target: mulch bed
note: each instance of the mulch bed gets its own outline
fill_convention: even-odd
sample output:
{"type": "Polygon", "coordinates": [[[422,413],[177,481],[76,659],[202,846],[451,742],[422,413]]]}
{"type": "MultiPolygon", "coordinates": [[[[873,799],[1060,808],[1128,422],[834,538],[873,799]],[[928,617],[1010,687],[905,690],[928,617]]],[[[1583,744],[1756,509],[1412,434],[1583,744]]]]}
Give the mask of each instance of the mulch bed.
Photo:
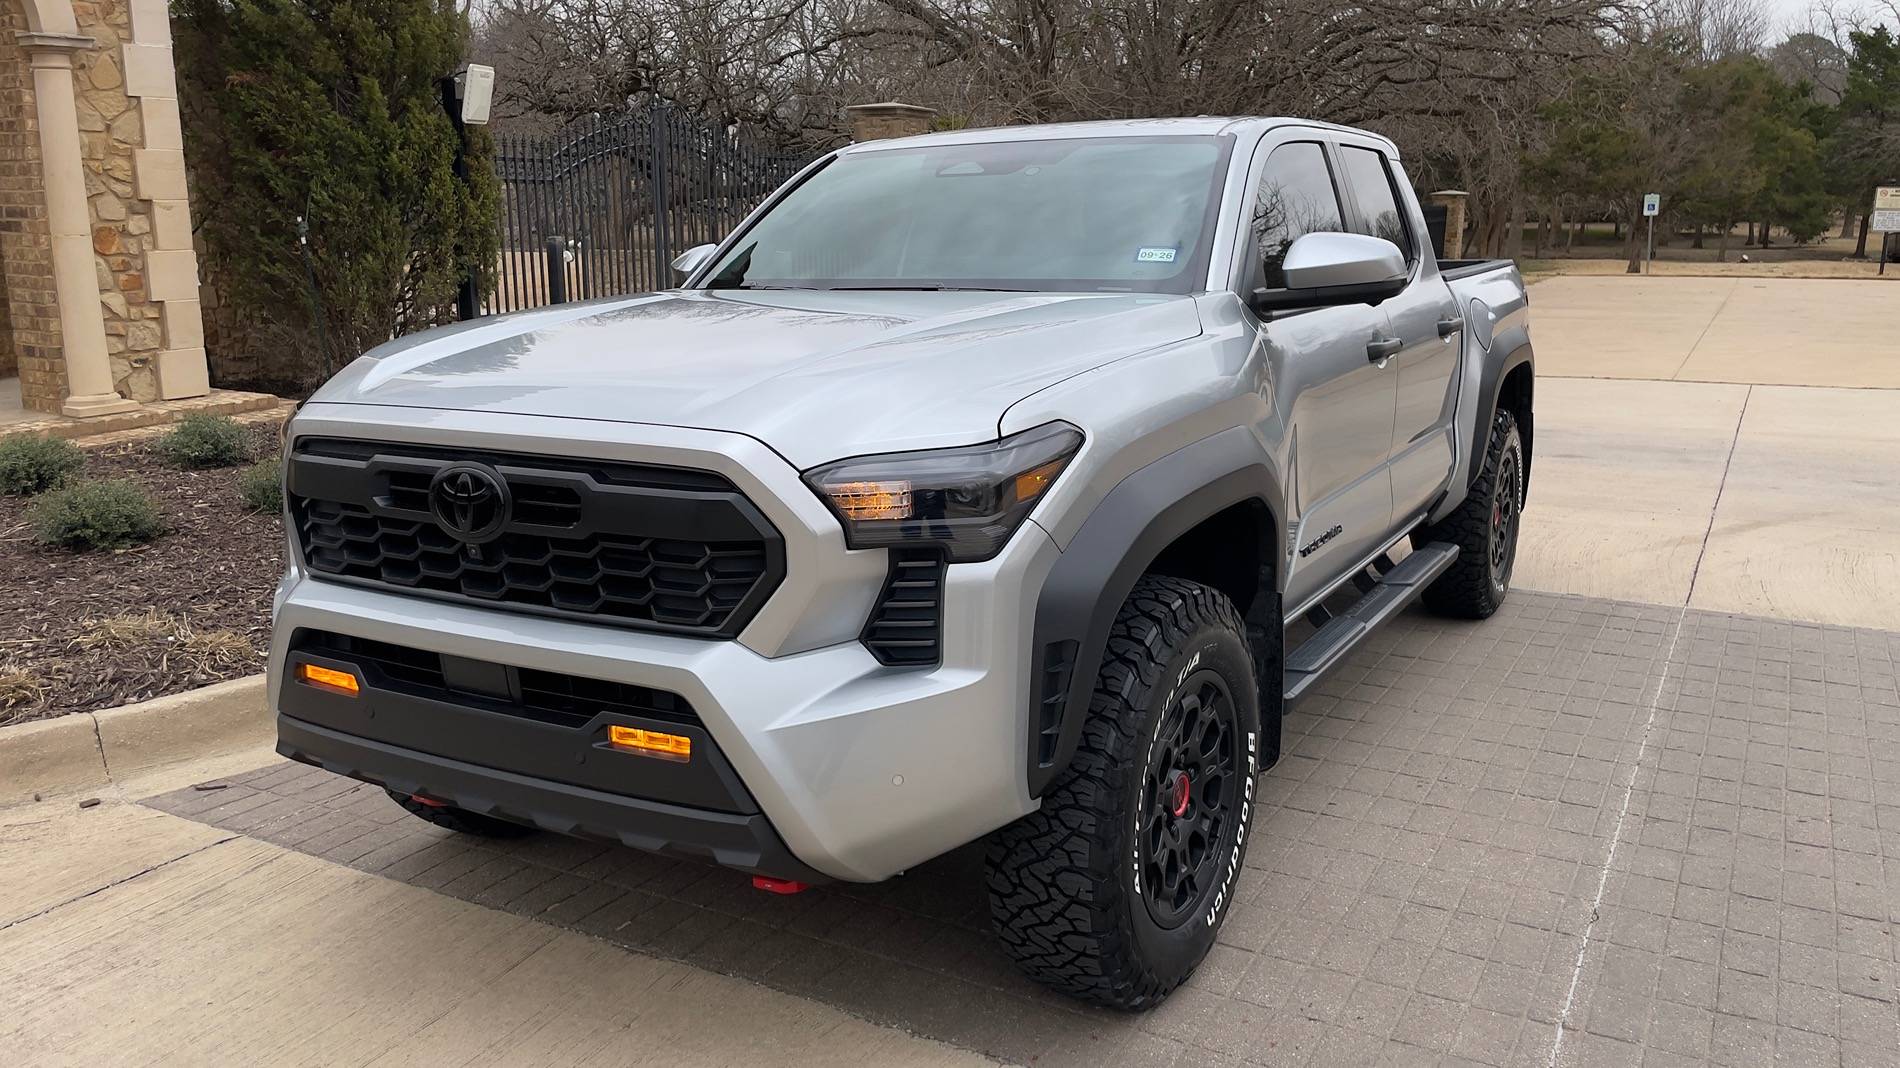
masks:
{"type": "MultiPolygon", "coordinates": [[[[0,674],[24,672],[37,692],[8,708],[0,694],[0,724],[110,707],[185,690],[261,671],[269,640],[269,603],[283,566],[284,533],[278,515],[255,515],[245,508],[236,488],[241,467],[188,471],[170,468],[156,452],[156,437],[90,449],[81,479],[128,478],[150,493],[170,531],[147,545],[120,551],[77,553],[43,547],[34,542],[29,518],[31,499],[0,496],[0,674]],[[143,640],[100,640],[99,622],[117,617],[150,615],[154,610],[162,620],[181,621],[191,631],[217,639],[217,656],[196,655],[197,646],[160,635],[143,640]]],[[[279,425],[268,421],[251,427],[253,457],[264,458],[276,453],[279,425]]]]}

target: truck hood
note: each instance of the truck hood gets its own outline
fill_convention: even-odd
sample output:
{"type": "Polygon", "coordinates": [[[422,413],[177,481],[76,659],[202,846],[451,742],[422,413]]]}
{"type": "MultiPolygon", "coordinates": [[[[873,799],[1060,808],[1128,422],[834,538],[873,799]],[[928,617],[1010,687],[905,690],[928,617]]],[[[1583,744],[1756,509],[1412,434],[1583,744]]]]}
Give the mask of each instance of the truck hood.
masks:
{"type": "Polygon", "coordinates": [[[316,393],[314,402],[388,405],[670,425],[743,433],[760,439],[802,468],[845,456],[973,443],[994,438],[1007,407],[1041,388],[1132,353],[1199,335],[1202,326],[1193,299],[1184,296],[1105,294],[1011,294],[964,292],[683,291],[563,306],[466,323],[397,340],[358,359],[316,393]]]}

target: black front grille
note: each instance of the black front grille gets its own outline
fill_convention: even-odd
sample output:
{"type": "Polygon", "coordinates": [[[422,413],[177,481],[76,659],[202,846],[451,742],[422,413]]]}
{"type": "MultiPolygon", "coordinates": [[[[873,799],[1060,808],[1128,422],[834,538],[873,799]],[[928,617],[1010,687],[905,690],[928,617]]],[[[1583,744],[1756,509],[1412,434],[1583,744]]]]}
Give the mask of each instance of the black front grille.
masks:
{"type": "Polygon", "coordinates": [[[700,720],[684,697],[667,691],[620,682],[489,663],[326,631],[298,630],[291,643],[291,651],[351,663],[365,670],[369,686],[437,700],[453,700],[562,726],[582,728],[602,711],[658,719],[688,725],[700,725],[700,720]]]}
{"type": "Polygon", "coordinates": [[[939,550],[891,549],[887,581],[862,634],[862,642],[880,663],[891,666],[922,666],[937,664],[941,656],[942,604],[946,562],[939,550]]]}
{"type": "Polygon", "coordinates": [[[621,462],[446,449],[423,446],[317,439],[298,442],[289,469],[291,507],[302,549],[312,570],[334,578],[436,596],[642,628],[731,638],[756,612],[783,576],[783,545],[777,533],[735,486],[718,474],[621,462]],[[430,511],[429,488],[437,471],[453,462],[486,464],[505,480],[514,507],[496,540],[468,546],[445,531],[430,511]]]}

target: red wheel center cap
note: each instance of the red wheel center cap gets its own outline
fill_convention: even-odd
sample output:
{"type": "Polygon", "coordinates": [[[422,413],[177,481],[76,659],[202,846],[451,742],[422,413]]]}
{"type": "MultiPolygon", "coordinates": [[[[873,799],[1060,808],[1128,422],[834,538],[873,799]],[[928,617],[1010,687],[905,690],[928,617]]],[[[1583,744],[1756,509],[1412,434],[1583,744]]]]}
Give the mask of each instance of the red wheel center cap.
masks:
{"type": "Polygon", "coordinates": [[[1170,805],[1172,816],[1179,818],[1186,812],[1190,802],[1191,792],[1190,779],[1186,773],[1177,771],[1175,775],[1171,789],[1170,805]]]}

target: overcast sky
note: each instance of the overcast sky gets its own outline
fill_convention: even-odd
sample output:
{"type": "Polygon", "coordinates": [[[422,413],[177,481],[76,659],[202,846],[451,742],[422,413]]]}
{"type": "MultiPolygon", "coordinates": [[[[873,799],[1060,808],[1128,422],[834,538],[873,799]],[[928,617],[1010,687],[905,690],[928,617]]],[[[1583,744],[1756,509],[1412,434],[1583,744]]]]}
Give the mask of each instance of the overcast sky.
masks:
{"type": "MultiPolygon", "coordinates": [[[[1814,0],[1762,0],[1776,23],[1776,31],[1770,34],[1771,43],[1786,35],[1790,31],[1804,27],[1814,0]]],[[[1833,6],[1843,12],[1856,9],[1879,8],[1883,6],[1876,3],[1867,3],[1860,0],[1834,0],[1833,6]]],[[[1888,17],[1885,21],[1891,24],[1893,20],[1888,17]]]]}

